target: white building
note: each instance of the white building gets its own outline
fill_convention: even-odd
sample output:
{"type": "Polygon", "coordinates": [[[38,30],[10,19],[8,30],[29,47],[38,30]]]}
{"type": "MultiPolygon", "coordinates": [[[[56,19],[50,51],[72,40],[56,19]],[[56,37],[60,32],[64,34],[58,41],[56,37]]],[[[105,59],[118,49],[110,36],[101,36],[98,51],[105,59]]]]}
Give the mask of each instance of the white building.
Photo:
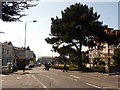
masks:
{"type": "MultiPolygon", "coordinates": [[[[93,61],[95,58],[99,58],[100,60],[105,61],[106,64],[108,61],[108,44],[106,43],[102,43],[102,45],[96,46],[92,48],[89,48],[89,59],[90,63],[93,63],[93,61]]],[[[110,56],[111,63],[111,65],[113,60],[112,57],[114,54],[114,50],[116,47],[115,48],[112,44],[111,46],[109,46],[110,53],[109,58],[110,56]]]]}
{"type": "MultiPolygon", "coordinates": [[[[115,51],[116,47],[117,49],[120,44],[116,46],[112,45],[109,45],[109,48],[107,43],[100,43],[96,42],[97,46],[93,47],[94,48],[89,48],[89,59],[90,63],[93,63],[93,61],[95,58],[99,58],[101,60],[105,61],[106,65],[108,62],[108,58],[110,58],[110,63],[111,65],[113,60],[112,57],[114,54],[114,49],[115,51]],[[109,56],[108,54],[109,52],[109,56]]],[[[120,32],[120,30],[114,30],[110,28],[106,29],[103,31],[106,32],[108,34],[116,36],[120,36],[120,32]]],[[[117,43],[120,43],[120,37],[119,38],[117,41],[117,43]]]]}
{"type": "Polygon", "coordinates": [[[20,68],[24,63],[29,64],[30,59],[31,60],[35,60],[35,55],[33,51],[29,50],[26,49],[26,51],[24,48],[14,47],[11,42],[7,42],[1,43],[0,41],[0,63],[2,67],[2,72],[5,72],[3,71],[7,72],[11,72],[13,70],[12,66],[15,65],[16,65],[20,68]],[[11,65],[11,69],[9,68],[11,65]]]}
{"type": "Polygon", "coordinates": [[[7,66],[7,64],[8,62],[13,63],[14,63],[14,51],[13,46],[11,42],[3,42],[5,43],[0,43],[0,59],[2,59],[2,66],[7,66]]]}

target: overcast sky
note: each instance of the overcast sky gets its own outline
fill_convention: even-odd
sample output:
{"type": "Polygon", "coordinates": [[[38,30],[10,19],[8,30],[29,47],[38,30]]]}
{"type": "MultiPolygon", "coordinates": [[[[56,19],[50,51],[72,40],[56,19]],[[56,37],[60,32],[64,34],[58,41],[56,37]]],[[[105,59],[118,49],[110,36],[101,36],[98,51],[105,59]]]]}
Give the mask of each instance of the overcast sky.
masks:
{"type": "MultiPolygon", "coordinates": [[[[30,9],[25,11],[28,15],[20,19],[24,22],[14,22],[8,23],[0,21],[0,31],[4,31],[6,33],[0,35],[0,42],[9,41],[11,41],[12,42],[14,46],[20,47],[24,46],[24,38],[25,26],[25,22],[30,21],[37,20],[37,22],[27,23],[27,45],[25,46],[30,46],[30,49],[35,52],[36,55],[39,56],[52,56],[51,48],[52,46],[46,43],[45,40],[46,37],[49,37],[51,22],[51,17],[55,17],[57,16],[61,17],[61,11],[62,11],[67,7],[72,4],[74,4],[77,2],[42,2],[40,1],[37,7],[30,8],[30,9]]],[[[102,23],[109,25],[109,27],[117,29],[118,27],[118,3],[116,2],[81,2],[82,4],[86,4],[90,7],[93,7],[94,11],[98,12],[101,16],[99,20],[102,21],[104,22],[102,23]]],[[[53,55],[59,55],[54,53],[53,55]]],[[[86,50],[85,48],[82,50],[86,50]]]]}

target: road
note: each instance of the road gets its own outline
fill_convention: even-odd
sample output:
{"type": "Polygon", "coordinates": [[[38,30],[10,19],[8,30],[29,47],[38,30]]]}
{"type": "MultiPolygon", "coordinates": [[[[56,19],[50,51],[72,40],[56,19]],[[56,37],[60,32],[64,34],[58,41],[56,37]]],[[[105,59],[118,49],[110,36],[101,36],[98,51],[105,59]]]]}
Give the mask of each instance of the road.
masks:
{"type": "Polygon", "coordinates": [[[12,73],[7,75],[2,74],[2,88],[31,88],[35,88],[39,90],[38,88],[44,88],[48,90],[52,88],[68,88],[68,89],[72,88],[84,90],[83,89],[93,90],[102,89],[106,90],[110,89],[112,90],[116,90],[120,89],[119,78],[118,80],[119,76],[117,75],[110,75],[101,73],[93,72],[89,73],[85,72],[80,72],[74,71],[62,72],[62,70],[52,69],[48,70],[50,71],[43,70],[43,67],[36,67],[25,71],[24,73],[20,70],[17,72],[12,73]]]}

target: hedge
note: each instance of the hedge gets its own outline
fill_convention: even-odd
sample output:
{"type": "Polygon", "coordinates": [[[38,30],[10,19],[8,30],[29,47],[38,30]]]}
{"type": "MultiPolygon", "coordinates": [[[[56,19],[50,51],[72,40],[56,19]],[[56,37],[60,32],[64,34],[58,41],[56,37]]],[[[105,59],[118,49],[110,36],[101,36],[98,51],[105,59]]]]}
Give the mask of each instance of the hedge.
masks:
{"type": "MultiPolygon", "coordinates": [[[[52,65],[49,66],[52,68],[59,69],[63,69],[64,66],[52,65]]],[[[68,70],[73,71],[78,71],[79,69],[75,67],[73,67],[67,66],[68,70]]]]}

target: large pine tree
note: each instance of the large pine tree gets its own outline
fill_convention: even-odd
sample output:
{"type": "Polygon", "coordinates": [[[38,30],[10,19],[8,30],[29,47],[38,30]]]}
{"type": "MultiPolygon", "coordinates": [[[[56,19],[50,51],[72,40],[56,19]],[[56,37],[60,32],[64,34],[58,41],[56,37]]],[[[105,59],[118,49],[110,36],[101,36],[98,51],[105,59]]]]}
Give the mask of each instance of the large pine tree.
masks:
{"type": "Polygon", "coordinates": [[[50,39],[49,37],[44,40],[48,41],[46,42],[53,45],[54,50],[58,51],[63,50],[60,48],[63,48],[67,50],[69,48],[68,52],[69,51],[74,50],[76,53],[77,58],[78,56],[78,66],[81,67],[82,67],[81,55],[82,45],[91,46],[95,45],[94,43],[96,35],[98,38],[99,36],[99,40],[104,41],[105,38],[103,38],[106,34],[104,33],[104,29],[108,27],[106,26],[105,26],[99,21],[98,20],[100,16],[100,15],[97,14],[97,12],[93,12],[93,7],[90,8],[86,5],[85,5],[78,3],[74,4],[76,5],[71,5],[71,6],[66,8],[65,10],[61,12],[62,16],[62,18],[57,18],[59,17],[53,18],[51,18],[52,22],[51,28],[50,39]]]}

